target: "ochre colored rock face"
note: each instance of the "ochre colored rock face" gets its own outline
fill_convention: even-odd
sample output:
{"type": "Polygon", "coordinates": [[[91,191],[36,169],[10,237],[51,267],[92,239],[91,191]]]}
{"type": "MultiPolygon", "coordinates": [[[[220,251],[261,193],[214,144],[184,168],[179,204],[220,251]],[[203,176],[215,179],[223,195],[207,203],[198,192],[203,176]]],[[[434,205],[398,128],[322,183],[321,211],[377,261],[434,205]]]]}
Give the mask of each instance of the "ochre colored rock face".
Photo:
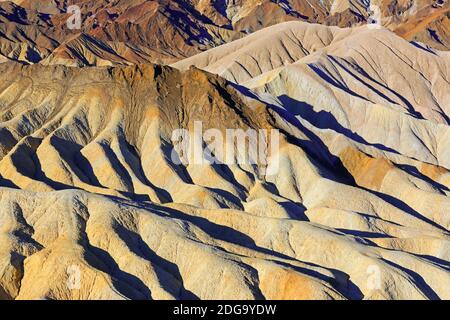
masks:
{"type": "Polygon", "coordinates": [[[433,8],[429,1],[379,2],[382,15],[395,17],[385,22],[388,29],[362,25],[368,9],[360,2],[296,1],[69,1],[83,9],[83,30],[75,32],[65,30],[66,13],[52,1],[26,1],[2,2],[0,52],[5,57],[0,64],[0,299],[440,299],[449,299],[450,223],[450,69],[447,4],[433,8]],[[264,161],[252,162],[235,154],[229,163],[226,154],[255,146],[250,135],[241,140],[219,141],[230,133],[263,133],[264,161]],[[181,147],[186,137],[174,133],[193,134],[200,127],[200,155],[223,161],[199,162],[181,147]],[[176,62],[168,66],[151,62],[176,62]],[[424,30],[437,30],[431,37],[424,30]]]}

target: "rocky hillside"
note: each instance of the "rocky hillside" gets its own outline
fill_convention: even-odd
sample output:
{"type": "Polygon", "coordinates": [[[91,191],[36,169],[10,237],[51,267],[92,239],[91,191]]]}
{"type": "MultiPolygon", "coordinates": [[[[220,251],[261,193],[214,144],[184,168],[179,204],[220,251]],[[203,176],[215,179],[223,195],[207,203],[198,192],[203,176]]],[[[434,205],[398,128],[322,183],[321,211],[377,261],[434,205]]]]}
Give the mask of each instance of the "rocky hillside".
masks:
{"type": "Polygon", "coordinates": [[[450,6],[446,0],[377,1],[319,0],[308,1],[300,0],[260,0],[256,1],[226,0],[123,0],[105,1],[72,0],[66,1],[40,0],[0,1],[0,60],[13,60],[25,63],[60,64],[79,66],[143,63],[171,63],[225,43],[238,39],[263,28],[283,22],[293,20],[345,27],[373,23],[385,26],[410,41],[418,41],[440,50],[448,50],[450,42],[449,25],[449,14],[450,6]],[[80,9],[80,29],[68,29],[67,24],[73,13],[67,12],[71,5],[77,5],[80,9]]]}
{"type": "Polygon", "coordinates": [[[4,299],[409,299],[448,299],[449,271],[450,181],[448,103],[450,57],[419,48],[384,30],[368,34],[363,30],[354,31],[296,23],[289,23],[266,30],[267,37],[285,44],[273,47],[273,56],[292,58],[289,65],[271,59],[257,39],[222,47],[176,65],[177,69],[152,65],[100,68],[78,68],[7,63],[1,64],[0,111],[0,297],[4,299]],[[279,169],[269,174],[262,165],[176,163],[171,154],[175,143],[171,133],[178,128],[192,129],[199,120],[207,128],[280,130],[279,169]],[[375,43],[380,55],[360,55],[361,50],[372,51],[368,43],[375,43]],[[352,44],[351,55],[341,55],[340,49],[352,44]],[[230,82],[209,72],[222,73],[230,82]],[[203,71],[190,65],[195,64],[210,71],[203,71]],[[252,63],[257,56],[259,66],[252,63]]]}

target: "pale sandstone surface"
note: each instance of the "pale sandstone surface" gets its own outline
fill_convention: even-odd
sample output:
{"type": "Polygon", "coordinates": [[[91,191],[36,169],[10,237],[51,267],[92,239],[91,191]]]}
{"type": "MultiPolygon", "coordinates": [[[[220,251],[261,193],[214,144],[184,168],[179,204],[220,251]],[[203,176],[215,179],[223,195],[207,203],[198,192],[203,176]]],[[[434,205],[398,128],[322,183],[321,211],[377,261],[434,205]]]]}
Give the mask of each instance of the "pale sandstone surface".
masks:
{"type": "MultiPolygon", "coordinates": [[[[7,299],[406,299],[449,299],[449,229],[450,222],[449,167],[439,143],[448,143],[448,126],[435,110],[446,101],[436,97],[435,104],[420,110],[427,117],[419,120],[399,103],[384,103],[385,96],[369,96],[374,102],[367,101],[317,78],[308,83],[285,81],[283,74],[296,74],[295,63],[279,70],[272,80],[252,93],[215,75],[193,68],[184,71],[153,65],[82,69],[63,66],[24,66],[13,63],[0,64],[0,298],[7,299]],[[177,165],[170,156],[172,130],[179,128],[192,129],[196,121],[202,121],[204,128],[281,129],[280,166],[274,174],[267,175],[261,166],[227,165],[177,165]],[[328,108],[343,128],[323,127],[332,123],[318,120],[300,112],[306,104],[297,105],[280,99],[279,94],[324,97],[327,91],[333,99],[312,101],[314,108],[328,108]],[[353,130],[349,118],[359,112],[375,112],[365,119],[374,140],[363,141],[349,134],[353,130]],[[398,125],[389,137],[402,140],[403,144],[390,146],[391,151],[374,138],[385,139],[384,129],[373,133],[378,123],[388,126],[392,122],[398,125]],[[407,149],[416,141],[424,141],[420,148],[407,149]]],[[[433,55],[430,59],[443,73],[434,80],[448,83],[448,58],[433,55]]],[[[423,61],[421,49],[413,46],[411,60],[423,61]]],[[[332,28],[330,33],[349,32],[332,28]]]]}
{"type": "Polygon", "coordinates": [[[367,24],[368,3],[357,1],[233,1],[219,7],[215,1],[71,1],[97,17],[84,17],[83,31],[66,33],[62,2],[25,0],[10,2],[1,1],[0,80],[0,299],[450,299],[450,56],[448,50],[448,4],[433,9],[431,1],[380,1],[384,27],[339,28],[299,21],[346,26],[367,24]],[[250,129],[281,130],[279,161],[263,165],[177,164],[172,156],[174,129],[193,129],[199,120],[205,129],[250,129]],[[173,62],[189,56],[170,67],[154,65],[147,62],[173,62]],[[96,66],[101,68],[76,68],[80,66],[96,66]]]}

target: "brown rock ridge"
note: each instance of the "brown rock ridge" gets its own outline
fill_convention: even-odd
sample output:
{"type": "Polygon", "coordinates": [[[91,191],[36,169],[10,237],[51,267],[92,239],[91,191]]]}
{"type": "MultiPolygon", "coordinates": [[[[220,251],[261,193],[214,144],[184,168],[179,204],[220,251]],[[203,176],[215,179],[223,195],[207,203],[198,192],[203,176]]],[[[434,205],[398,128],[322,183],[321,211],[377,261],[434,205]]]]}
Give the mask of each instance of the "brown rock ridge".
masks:
{"type": "Polygon", "coordinates": [[[440,50],[449,50],[449,2],[444,0],[380,1],[373,2],[338,0],[332,1],[276,0],[241,1],[155,0],[99,1],[77,0],[66,1],[28,0],[11,1],[0,1],[0,61],[14,60],[24,63],[62,64],[74,66],[101,66],[118,64],[161,63],[168,64],[243,37],[248,34],[276,24],[288,21],[300,21],[345,27],[358,26],[373,21],[371,3],[381,9],[376,21],[408,40],[440,50]],[[70,15],[66,12],[68,5],[77,5],[81,8],[82,16],[81,30],[68,30],[66,23],[70,15]],[[444,1],[442,5],[436,6],[436,1],[444,1]]]}

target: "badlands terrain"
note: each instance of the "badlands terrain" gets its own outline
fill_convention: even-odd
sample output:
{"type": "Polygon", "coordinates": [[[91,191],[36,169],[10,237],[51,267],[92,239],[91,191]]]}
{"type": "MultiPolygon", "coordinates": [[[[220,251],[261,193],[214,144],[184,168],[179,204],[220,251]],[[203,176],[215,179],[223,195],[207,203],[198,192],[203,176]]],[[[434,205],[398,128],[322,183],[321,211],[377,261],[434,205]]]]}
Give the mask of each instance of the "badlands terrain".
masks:
{"type": "Polygon", "coordinates": [[[448,3],[425,1],[379,1],[383,23],[368,24],[370,2],[286,1],[30,1],[0,2],[0,251],[0,299],[432,299],[450,299],[450,68],[448,3]],[[279,133],[279,150],[266,164],[178,163],[174,157],[174,129],[192,130],[201,121],[204,130],[251,129],[279,133]],[[64,30],[67,4],[80,4],[83,16],[82,31],[64,30]]]}
{"type": "Polygon", "coordinates": [[[448,0],[263,0],[66,0],[0,0],[0,61],[13,60],[28,64],[62,64],[74,66],[107,66],[117,64],[124,65],[140,63],[161,63],[168,64],[240,38],[259,30],[282,22],[300,21],[345,27],[364,25],[370,23],[384,26],[409,41],[418,41],[438,50],[450,50],[450,4],[448,0]],[[73,16],[74,10],[67,12],[71,5],[76,5],[80,10],[80,28],[69,28],[67,21],[73,16]]]}

